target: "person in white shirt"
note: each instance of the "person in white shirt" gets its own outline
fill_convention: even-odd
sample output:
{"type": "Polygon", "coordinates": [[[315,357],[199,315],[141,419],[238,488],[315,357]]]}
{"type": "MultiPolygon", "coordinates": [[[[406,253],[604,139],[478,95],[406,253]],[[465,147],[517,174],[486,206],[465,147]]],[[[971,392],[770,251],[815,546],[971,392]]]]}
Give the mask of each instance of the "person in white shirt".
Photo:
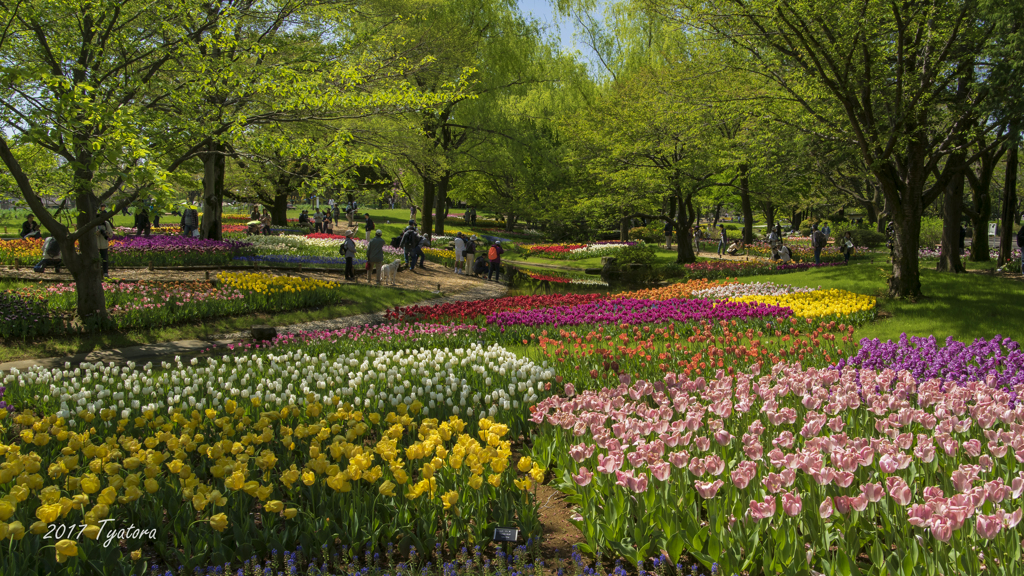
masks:
{"type": "Polygon", "coordinates": [[[780,260],[782,264],[786,264],[791,262],[792,258],[791,253],[789,247],[785,246],[780,238],[778,242],[779,246],[777,250],[773,252],[773,259],[780,260]]]}
{"type": "Polygon", "coordinates": [[[455,256],[456,260],[454,270],[456,274],[462,274],[465,264],[464,259],[466,243],[461,232],[458,232],[455,238],[454,243],[455,256]]]}

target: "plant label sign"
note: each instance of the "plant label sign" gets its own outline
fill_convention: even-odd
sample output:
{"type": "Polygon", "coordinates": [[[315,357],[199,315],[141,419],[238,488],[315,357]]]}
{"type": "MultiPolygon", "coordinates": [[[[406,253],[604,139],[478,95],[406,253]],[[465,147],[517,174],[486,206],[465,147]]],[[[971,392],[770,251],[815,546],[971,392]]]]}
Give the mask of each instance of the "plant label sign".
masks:
{"type": "Polygon", "coordinates": [[[500,527],[495,529],[493,539],[494,542],[516,542],[518,539],[519,528],[504,528],[500,527]]]}

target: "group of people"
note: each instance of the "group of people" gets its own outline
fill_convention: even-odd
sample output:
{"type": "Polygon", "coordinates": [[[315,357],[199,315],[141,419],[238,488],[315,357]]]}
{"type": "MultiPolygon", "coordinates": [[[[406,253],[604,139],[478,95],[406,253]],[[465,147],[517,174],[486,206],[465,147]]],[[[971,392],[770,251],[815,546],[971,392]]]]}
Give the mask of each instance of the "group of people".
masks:
{"type": "Polygon", "coordinates": [[[300,227],[307,228],[310,232],[319,233],[334,233],[335,223],[340,216],[340,211],[336,205],[333,211],[337,214],[332,214],[331,210],[326,210],[322,212],[317,208],[312,215],[308,210],[302,210],[298,220],[300,227]]]}
{"type": "MultiPolygon", "coordinates": [[[[102,272],[105,277],[109,276],[109,240],[115,235],[111,221],[113,214],[107,211],[106,203],[100,205],[97,216],[103,217],[102,223],[96,226],[94,230],[96,237],[98,250],[102,264],[102,272]]],[[[47,267],[52,267],[55,273],[59,273],[62,264],[61,247],[55,237],[49,235],[43,243],[42,252],[42,258],[33,268],[34,272],[44,273],[47,267]]],[[[41,230],[33,214],[28,214],[22,228],[20,235],[22,239],[42,237],[41,230]]]]}
{"type": "Polygon", "coordinates": [[[478,256],[476,254],[479,243],[476,235],[468,236],[459,231],[454,241],[454,248],[456,259],[454,270],[456,274],[473,274],[476,278],[486,273],[488,279],[500,280],[501,256],[505,251],[498,240],[487,250],[486,254],[482,253],[478,256]]]}
{"type": "MultiPolygon", "coordinates": [[[[376,284],[381,284],[381,275],[383,266],[385,241],[380,230],[375,230],[373,239],[368,239],[366,272],[367,276],[367,283],[371,282],[374,275],[376,275],[376,284]]],[[[345,233],[345,239],[340,248],[340,253],[345,259],[345,279],[352,281],[358,281],[354,271],[353,265],[356,249],[353,230],[345,233]]]]}

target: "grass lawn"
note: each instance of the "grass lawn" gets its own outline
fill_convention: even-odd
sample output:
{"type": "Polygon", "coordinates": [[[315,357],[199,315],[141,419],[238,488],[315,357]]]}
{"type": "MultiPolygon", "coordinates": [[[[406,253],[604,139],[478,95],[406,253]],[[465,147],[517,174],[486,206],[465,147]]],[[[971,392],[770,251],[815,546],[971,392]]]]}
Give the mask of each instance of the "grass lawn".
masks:
{"type": "MultiPolygon", "coordinates": [[[[914,336],[934,335],[943,340],[948,336],[964,341],[1000,335],[1024,342],[1024,325],[1019,321],[1024,315],[1024,280],[997,277],[979,273],[953,274],[934,272],[934,261],[922,262],[921,279],[924,297],[915,302],[885,298],[886,281],[890,268],[884,256],[873,254],[870,260],[862,260],[849,266],[802,271],[783,275],[757,276],[741,278],[743,282],[769,281],[809,287],[838,288],[878,297],[878,308],[884,317],[858,329],[857,334],[862,337],[896,340],[903,333],[914,336]]],[[[994,269],[994,264],[978,263],[977,269],[994,269]]]]}
{"type": "MultiPolygon", "coordinates": [[[[600,256],[579,260],[573,260],[555,259],[538,256],[532,256],[524,260],[520,254],[510,254],[502,257],[503,259],[519,263],[528,264],[533,263],[537,264],[577,269],[582,272],[586,268],[600,268],[602,264],[600,256]]],[[[675,249],[669,250],[658,248],[656,251],[656,263],[660,265],[671,264],[676,262],[677,256],[675,249]]]]}
{"type": "MultiPolygon", "coordinates": [[[[352,294],[352,303],[311,310],[298,310],[273,314],[258,314],[234,317],[213,318],[199,324],[189,324],[117,333],[70,336],[27,343],[14,341],[0,343],[0,362],[70,355],[100,350],[187,339],[205,339],[221,334],[247,330],[255,325],[264,324],[274,326],[282,326],[320,320],[326,320],[389,309],[397,305],[407,305],[425,300],[434,296],[431,292],[353,285],[344,288],[352,294]]],[[[0,289],[4,290],[18,287],[20,283],[0,280],[0,289]]]]}

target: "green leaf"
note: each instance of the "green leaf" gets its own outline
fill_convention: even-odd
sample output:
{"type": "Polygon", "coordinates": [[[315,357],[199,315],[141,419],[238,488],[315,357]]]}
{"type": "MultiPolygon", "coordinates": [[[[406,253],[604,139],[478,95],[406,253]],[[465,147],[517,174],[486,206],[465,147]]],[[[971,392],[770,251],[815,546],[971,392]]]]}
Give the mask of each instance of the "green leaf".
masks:
{"type": "Polygon", "coordinates": [[[666,549],[672,562],[674,563],[678,562],[683,550],[685,543],[685,541],[681,533],[677,532],[669,538],[666,549]]]}

